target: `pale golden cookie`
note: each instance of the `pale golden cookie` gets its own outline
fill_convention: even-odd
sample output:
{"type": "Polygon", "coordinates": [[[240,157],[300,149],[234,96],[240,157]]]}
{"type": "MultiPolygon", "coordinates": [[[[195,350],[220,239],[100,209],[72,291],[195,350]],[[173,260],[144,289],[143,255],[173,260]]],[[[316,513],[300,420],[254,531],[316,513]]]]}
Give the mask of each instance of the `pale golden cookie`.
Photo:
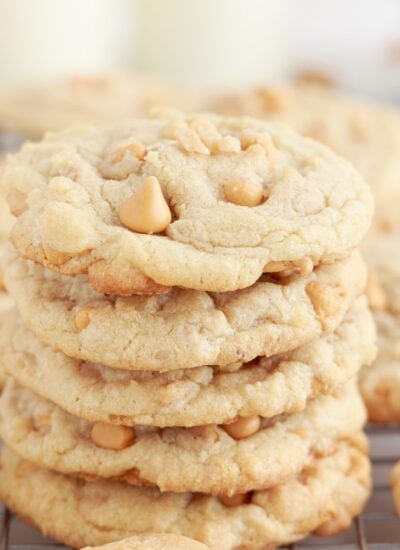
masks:
{"type": "Polygon", "coordinates": [[[138,534],[167,532],[187,536],[203,542],[213,550],[232,550],[240,546],[249,550],[288,543],[303,538],[313,531],[321,535],[331,535],[346,529],[363,507],[370,493],[370,462],[364,452],[343,443],[333,455],[318,459],[299,476],[273,489],[249,494],[247,503],[231,507],[224,506],[216,497],[188,494],[159,493],[155,488],[137,488],[111,481],[85,482],[30,465],[8,450],[3,452],[0,474],[0,497],[12,510],[35,524],[45,533],[70,546],[99,545],[138,534]]]}
{"type": "Polygon", "coordinates": [[[355,376],[361,366],[371,363],[376,354],[375,329],[364,298],[358,299],[336,331],[293,351],[267,358],[261,357],[247,364],[233,364],[224,369],[207,366],[168,372],[163,374],[152,372],[124,371],[70,358],[39,343],[34,334],[25,328],[15,313],[8,312],[4,340],[0,342],[0,369],[4,368],[19,384],[55,403],[70,413],[88,420],[127,425],[143,424],[162,427],[199,425],[230,422],[237,416],[246,417],[253,415],[268,417],[304,410],[308,399],[332,392],[355,376]]]}
{"type": "MultiPolygon", "coordinates": [[[[12,324],[11,318],[14,316],[11,312],[14,304],[12,299],[7,293],[0,289],[0,350],[3,350],[9,342],[10,332],[10,324],[12,324]]],[[[5,369],[4,361],[0,359],[0,388],[2,387],[5,379],[6,370],[5,369]]],[[[1,275],[1,269],[0,272],[1,275]]]]}
{"type": "Polygon", "coordinates": [[[378,228],[399,227],[398,205],[400,204],[400,187],[398,181],[400,170],[400,114],[398,109],[385,105],[366,101],[357,97],[346,95],[328,87],[304,85],[267,87],[251,91],[218,101],[213,107],[227,114],[243,114],[266,118],[272,121],[288,123],[300,133],[322,142],[350,161],[370,185],[376,201],[376,215],[375,224],[378,228]]]}
{"type": "Polygon", "coordinates": [[[258,356],[286,352],[334,330],[340,323],[353,302],[364,290],[366,279],[365,266],[358,252],[354,252],[351,256],[339,263],[319,267],[307,276],[276,280],[269,276],[247,289],[231,293],[212,294],[174,288],[163,296],[121,298],[109,297],[93,292],[85,276],[67,277],[45,270],[30,261],[9,257],[5,276],[5,284],[16,301],[23,320],[42,342],[62,351],[67,355],[121,369],[159,372],[209,365],[223,366],[236,362],[247,362],[258,356]]]}
{"type": "Polygon", "coordinates": [[[207,548],[204,544],[189,538],[171,534],[148,534],[150,535],[135,536],[109,543],[105,545],[93,547],[86,547],[81,550],[206,550],[207,548]]]}
{"type": "Polygon", "coordinates": [[[0,437],[23,458],[56,471],[95,479],[99,477],[120,478],[134,485],[156,485],[163,491],[183,492],[187,491],[230,495],[278,485],[299,472],[312,462],[314,456],[331,454],[341,440],[351,440],[362,428],[366,419],[364,406],[354,383],[339,391],[337,395],[321,397],[310,402],[304,411],[291,415],[269,419],[249,417],[233,424],[190,428],[147,428],[139,425],[134,428],[88,422],[71,415],[49,402],[18,386],[11,380],[7,380],[0,400],[0,437]]]}
{"type": "Polygon", "coordinates": [[[400,516],[400,462],[398,462],[394,467],[391,474],[391,482],[393,494],[394,501],[397,512],[400,516]]]}
{"type": "Polygon", "coordinates": [[[7,91],[3,90],[0,94],[0,127],[6,128],[30,138],[40,138],[47,130],[60,130],[71,126],[87,124],[114,123],[135,116],[146,115],[149,108],[164,103],[170,103],[172,92],[165,84],[147,79],[120,72],[104,74],[71,76],[67,79],[33,86],[27,86],[7,91]]]}
{"type": "Polygon", "coordinates": [[[42,142],[25,144],[19,153],[9,157],[1,178],[19,215],[11,239],[21,255],[66,274],[88,273],[91,284],[103,293],[121,295],[163,293],[167,285],[207,291],[229,291],[251,286],[265,272],[279,272],[297,267],[304,275],[316,265],[345,257],[364,237],[372,221],[373,203],[369,189],[349,163],[322,145],[299,136],[286,127],[248,118],[221,118],[215,115],[193,117],[178,114],[157,119],[135,120],[108,128],[65,132],[49,135],[42,142]]]}
{"type": "MultiPolygon", "coordinates": [[[[7,240],[12,227],[15,220],[10,213],[9,208],[5,200],[0,193],[0,244],[7,240]]],[[[1,171],[1,166],[0,169],[1,171]]]]}
{"type": "Polygon", "coordinates": [[[362,369],[360,379],[360,387],[368,409],[370,421],[387,423],[400,421],[400,253],[400,233],[396,232],[370,237],[365,248],[366,256],[371,269],[367,289],[367,294],[376,322],[378,334],[378,357],[374,363],[362,369]]]}
{"type": "MultiPolygon", "coordinates": [[[[5,291],[4,284],[4,277],[3,273],[4,269],[4,254],[5,244],[14,221],[9,211],[9,208],[2,195],[0,190],[0,313],[1,317],[0,326],[0,347],[2,347],[2,343],[4,339],[2,333],[8,321],[8,313],[14,303],[5,291]]],[[[2,387],[4,380],[4,372],[3,365],[0,363],[0,388],[2,387]]],[[[0,157],[0,171],[2,160],[0,157]]]]}

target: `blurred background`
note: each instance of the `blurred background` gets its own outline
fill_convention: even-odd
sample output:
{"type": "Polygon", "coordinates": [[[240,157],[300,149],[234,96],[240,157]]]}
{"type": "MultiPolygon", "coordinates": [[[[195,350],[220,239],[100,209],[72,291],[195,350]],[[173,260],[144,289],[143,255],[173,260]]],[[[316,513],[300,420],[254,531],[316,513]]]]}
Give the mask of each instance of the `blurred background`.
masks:
{"type": "Polygon", "coordinates": [[[296,73],[310,70],[322,72],[346,89],[393,100],[400,98],[400,0],[99,0],[0,0],[0,87],[11,87],[22,83],[41,82],[67,76],[73,73],[99,73],[116,67],[158,76],[182,87],[207,91],[226,90],[284,79],[296,73]]]}

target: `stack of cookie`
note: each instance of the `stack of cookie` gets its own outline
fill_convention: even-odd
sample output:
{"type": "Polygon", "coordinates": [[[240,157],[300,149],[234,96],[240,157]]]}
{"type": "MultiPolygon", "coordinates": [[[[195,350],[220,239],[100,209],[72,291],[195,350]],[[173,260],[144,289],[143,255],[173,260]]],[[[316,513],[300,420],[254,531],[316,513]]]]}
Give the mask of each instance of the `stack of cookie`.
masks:
{"type": "Polygon", "coordinates": [[[1,459],[0,494],[6,505],[59,540],[73,546],[98,545],[132,535],[167,532],[194,538],[215,549],[272,547],[300,539],[312,531],[324,536],[344,529],[363,506],[369,494],[369,464],[363,428],[365,412],[354,380],[359,369],[374,357],[374,327],[363,295],[367,271],[356,248],[371,224],[372,199],[368,188],[350,165],[328,149],[283,127],[251,119],[185,116],[175,112],[161,112],[154,119],[130,121],[112,128],[70,131],[48,136],[40,143],[26,145],[9,161],[1,177],[17,220],[11,236],[16,252],[9,252],[4,282],[17,303],[2,351],[3,364],[9,376],[0,402],[0,433],[7,446],[1,459]]]}

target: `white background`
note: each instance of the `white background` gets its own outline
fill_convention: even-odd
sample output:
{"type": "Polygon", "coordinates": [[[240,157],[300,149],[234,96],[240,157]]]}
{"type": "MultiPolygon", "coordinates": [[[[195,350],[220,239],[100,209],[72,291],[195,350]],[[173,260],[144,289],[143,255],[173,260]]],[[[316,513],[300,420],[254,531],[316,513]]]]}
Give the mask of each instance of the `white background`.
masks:
{"type": "Polygon", "coordinates": [[[214,88],[245,86],[269,80],[281,79],[292,71],[304,68],[320,68],[335,76],[345,87],[396,98],[400,90],[400,63],[391,61],[387,52],[391,44],[400,43],[400,0],[0,0],[0,85],[62,76],[74,72],[100,71],[117,65],[159,74],[177,83],[195,87],[214,88]]]}

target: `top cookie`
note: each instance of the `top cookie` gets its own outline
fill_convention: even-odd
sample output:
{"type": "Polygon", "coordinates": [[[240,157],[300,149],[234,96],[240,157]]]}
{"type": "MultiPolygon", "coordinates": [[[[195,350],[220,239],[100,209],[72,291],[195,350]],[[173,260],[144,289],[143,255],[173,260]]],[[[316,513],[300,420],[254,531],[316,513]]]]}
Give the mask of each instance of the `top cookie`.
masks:
{"type": "Polygon", "coordinates": [[[398,109],[371,102],[361,101],[357,98],[339,93],[333,89],[325,86],[300,85],[269,87],[252,90],[235,96],[220,98],[212,107],[224,113],[239,115],[243,114],[265,118],[272,121],[288,123],[298,132],[324,143],[349,160],[370,185],[376,200],[376,224],[380,227],[399,227],[398,205],[400,201],[400,187],[398,183],[398,175],[400,171],[400,114],[398,109]]]}
{"type": "Polygon", "coordinates": [[[131,121],[109,129],[85,129],[49,135],[42,142],[25,144],[18,155],[10,157],[2,175],[2,183],[8,188],[11,207],[18,219],[12,235],[13,243],[22,255],[65,274],[88,273],[93,287],[102,293],[121,295],[161,293],[169,286],[179,286],[197,290],[229,291],[250,286],[265,272],[275,272],[295,268],[307,274],[316,264],[330,262],[343,257],[358,244],[369,228],[373,207],[369,189],[349,164],[324,146],[301,137],[285,127],[248,118],[223,118],[213,115],[191,117],[169,112],[159,119],[131,121]]]}

